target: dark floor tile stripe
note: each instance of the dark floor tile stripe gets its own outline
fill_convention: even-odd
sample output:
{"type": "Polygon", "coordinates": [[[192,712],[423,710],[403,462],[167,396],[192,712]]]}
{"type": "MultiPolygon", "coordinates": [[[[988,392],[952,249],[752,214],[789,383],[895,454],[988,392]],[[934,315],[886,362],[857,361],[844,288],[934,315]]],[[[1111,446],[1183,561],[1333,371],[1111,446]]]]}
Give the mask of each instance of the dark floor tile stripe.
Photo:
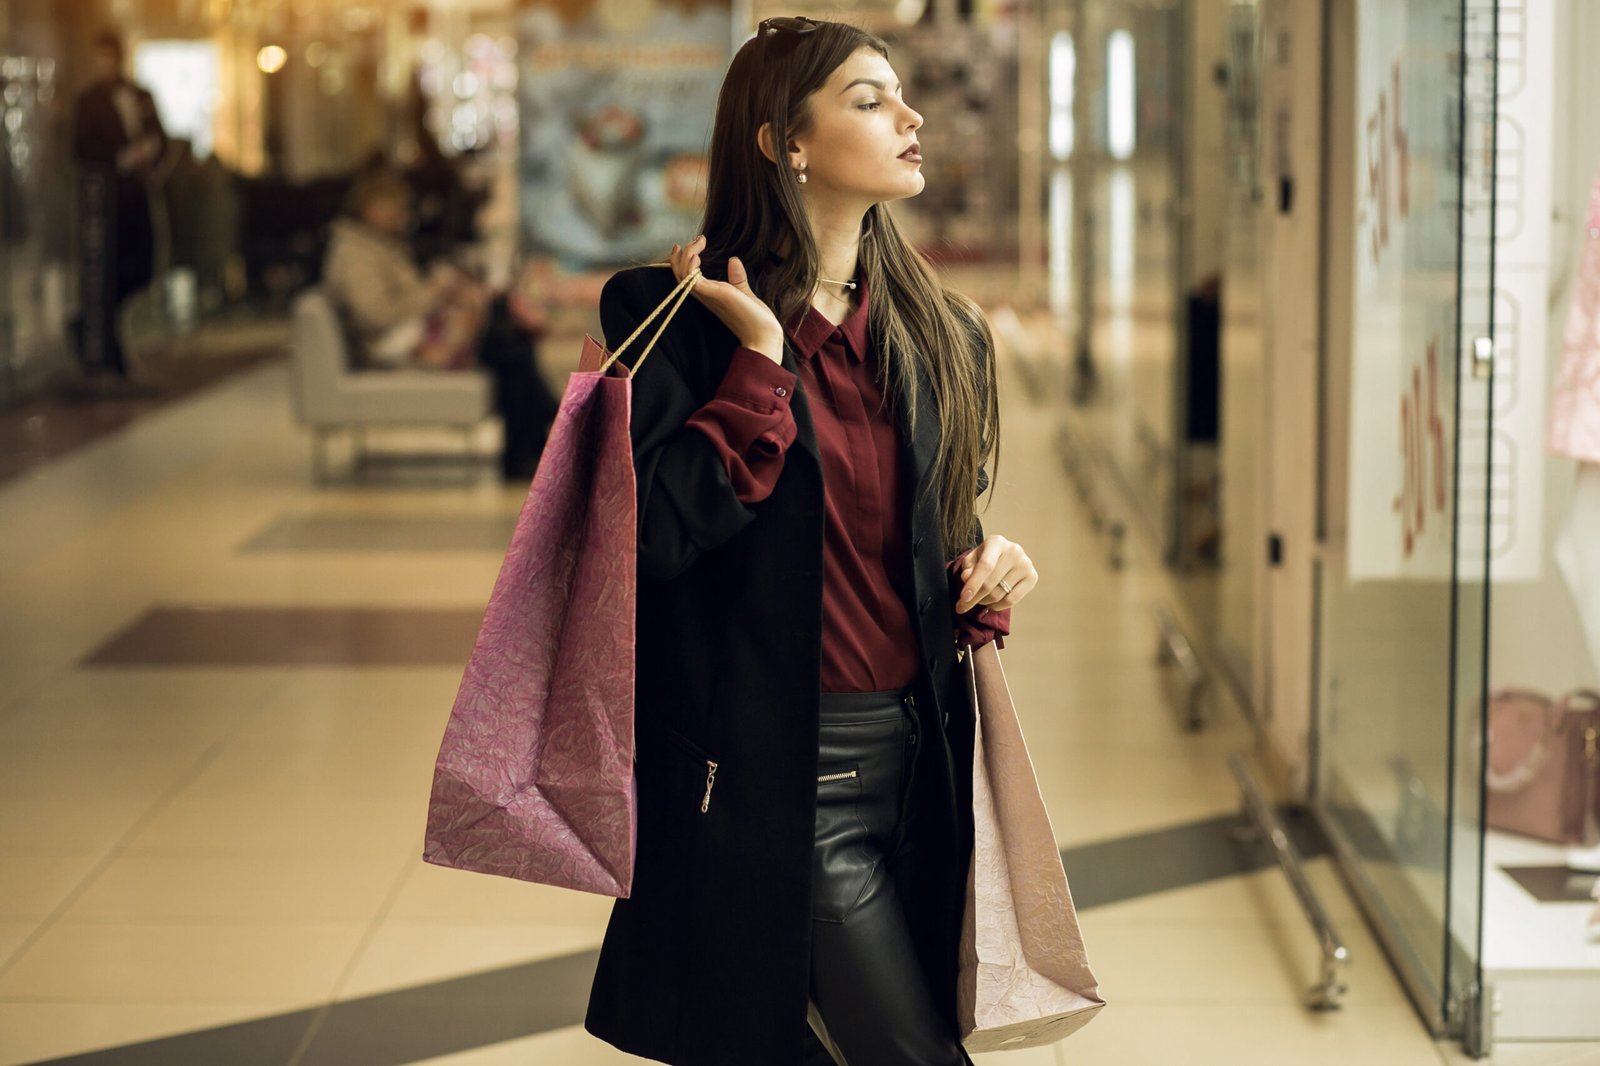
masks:
{"type": "MultiPolygon", "coordinates": [[[[1068,849],[1062,853],[1075,903],[1081,908],[1107,905],[1267,868],[1277,863],[1270,847],[1263,842],[1240,845],[1232,834],[1242,823],[1238,815],[1229,815],[1068,849]]],[[[1277,815],[1303,857],[1310,858],[1329,853],[1328,844],[1312,820],[1282,809],[1277,815]]]]}
{"type": "Polygon", "coordinates": [[[311,1009],[118,1047],[37,1062],[39,1066],[285,1066],[313,1029],[314,1034],[295,1066],[397,1066],[579,1024],[583,1018],[598,952],[587,951],[336,1003],[325,1009],[311,1009]]]}
{"type": "Polygon", "coordinates": [[[580,1024],[584,1016],[598,952],[588,951],[334,1005],[297,1066],[396,1066],[580,1024]]]}
{"type": "Polygon", "coordinates": [[[341,666],[464,665],[471,651],[483,616],[482,608],[456,609],[195,607],[162,605],[151,609],[84,658],[84,666],[341,666]]]}
{"type": "Polygon", "coordinates": [[[316,1011],[309,1010],[274,1016],[56,1059],[42,1060],[34,1066],[49,1064],[89,1064],[93,1066],[285,1066],[301,1042],[316,1011]]]}
{"type": "MultiPolygon", "coordinates": [[[[37,1063],[32,1066],[188,1066],[192,1064],[239,1066],[288,1066],[293,1050],[311,1038],[293,1066],[398,1066],[581,1024],[598,952],[586,951],[337,1003],[329,1006],[37,1063]]],[[[1266,843],[1237,843],[1231,833],[1239,818],[1226,816],[1067,849],[1062,854],[1078,908],[1084,910],[1260,870],[1275,863],[1266,843]]],[[[1327,843],[1308,816],[1280,810],[1284,827],[1306,859],[1327,854],[1327,843]]]]}

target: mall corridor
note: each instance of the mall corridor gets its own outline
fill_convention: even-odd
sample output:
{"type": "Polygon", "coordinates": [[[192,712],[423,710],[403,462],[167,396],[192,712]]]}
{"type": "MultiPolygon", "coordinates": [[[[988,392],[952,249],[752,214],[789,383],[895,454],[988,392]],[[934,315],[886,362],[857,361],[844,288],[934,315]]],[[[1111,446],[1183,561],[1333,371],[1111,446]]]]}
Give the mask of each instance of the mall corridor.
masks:
{"type": "MultiPolygon", "coordinates": [[[[431,766],[464,660],[522,494],[489,481],[450,485],[451,470],[319,490],[310,483],[307,440],[288,418],[283,364],[244,372],[0,486],[0,853],[0,1062],[176,1063],[365,1066],[408,1063],[584,1065],[631,1062],[579,1028],[609,902],[598,897],[427,866],[418,858],[431,766]]],[[[1054,1048],[979,1057],[984,1065],[1417,1066],[1466,1061],[1427,1035],[1325,856],[1310,858],[1308,871],[1352,953],[1344,1010],[1314,1015],[1301,1005],[1320,962],[1315,941],[1283,876],[1263,849],[1231,843],[1240,799],[1224,758],[1250,741],[1236,713],[1219,704],[1204,732],[1183,732],[1155,665],[1152,604],[1165,597],[1164,577],[1135,538],[1124,570],[1113,572],[1057,457],[1053,421],[1008,362],[1003,372],[1004,456],[987,527],[1027,546],[1042,574],[1038,593],[1019,611],[1004,657],[1109,1008],[1085,1030],[1054,1048]]],[[[1493,1061],[1558,1066],[1600,1062],[1600,1047],[1503,1048],[1493,1061]]]]}
{"type": "Polygon", "coordinates": [[[0,0],[0,1066],[595,1066],[656,1059],[677,1066],[928,1066],[1030,1029],[1027,1049],[977,1054],[978,1066],[1600,1066],[1600,122],[1600,0],[844,0],[817,8],[763,0],[0,0]],[[686,281],[609,445],[573,444],[618,480],[572,482],[634,540],[535,530],[500,629],[482,620],[586,333],[617,346],[661,302],[667,256],[686,281]],[[1019,839],[1017,807],[982,797],[1027,775],[968,768],[964,664],[1013,607],[1002,655],[1047,811],[1005,891],[963,893],[965,843],[1019,839]],[[960,1021],[958,915],[1002,938],[1045,914],[1027,968],[1052,949],[1070,958],[1049,1006],[1015,979],[960,1021]],[[979,514],[999,566],[966,606],[945,586],[974,529],[963,499],[991,472],[979,514]],[[631,903],[560,889],[567,860],[615,886],[633,870],[631,903]],[[592,718],[573,730],[538,717],[545,681],[592,718]],[[991,323],[999,385],[968,307],[938,287],[968,296],[991,323]],[[528,802],[556,847],[503,826],[528,802]],[[528,881],[445,868],[491,854],[528,881]],[[1001,450],[990,455],[987,398],[998,396],[1001,450]],[[624,435],[643,513],[630,515],[624,435]],[[1085,952],[1058,887],[1069,877],[1085,952]]]}

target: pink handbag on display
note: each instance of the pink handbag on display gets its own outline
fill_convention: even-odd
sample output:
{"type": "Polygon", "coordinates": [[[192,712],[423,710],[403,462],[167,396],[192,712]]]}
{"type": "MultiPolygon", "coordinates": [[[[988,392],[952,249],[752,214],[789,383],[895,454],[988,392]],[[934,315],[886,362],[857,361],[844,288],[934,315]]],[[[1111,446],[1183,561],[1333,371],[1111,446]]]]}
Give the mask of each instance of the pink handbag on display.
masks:
{"type": "Polygon", "coordinates": [[[1061,1040],[1087,1023],[1104,1005],[1090,967],[1061,858],[994,644],[985,644],[967,654],[969,687],[976,718],[973,765],[974,844],[960,945],[958,1011],[964,1046],[973,1053],[1039,1046],[1061,1040]]]}
{"type": "Polygon", "coordinates": [[[620,897],[629,896],[633,873],[637,806],[633,780],[637,501],[630,432],[631,380],[698,279],[698,270],[685,278],[612,355],[592,338],[586,338],[579,371],[571,375],[488,606],[451,713],[435,765],[422,859],[433,864],[620,897]],[[616,359],[665,310],[664,318],[631,370],[616,359]]]}
{"type": "Polygon", "coordinates": [[[1585,690],[1574,691],[1557,702],[1538,692],[1504,688],[1492,693],[1489,704],[1489,749],[1485,767],[1488,797],[1485,819],[1490,827],[1560,844],[1588,847],[1600,842],[1600,694],[1585,690]]]}

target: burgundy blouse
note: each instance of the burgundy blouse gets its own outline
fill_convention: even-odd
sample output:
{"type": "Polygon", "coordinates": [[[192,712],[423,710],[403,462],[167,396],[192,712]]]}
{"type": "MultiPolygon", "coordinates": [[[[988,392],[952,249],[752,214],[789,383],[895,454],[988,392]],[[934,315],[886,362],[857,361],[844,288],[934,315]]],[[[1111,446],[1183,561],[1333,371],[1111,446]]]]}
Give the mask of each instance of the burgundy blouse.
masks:
{"type": "MultiPolygon", "coordinates": [[[[914,598],[897,422],[876,378],[880,353],[869,341],[867,292],[863,281],[859,306],[837,327],[813,307],[790,335],[811,409],[823,473],[825,505],[821,687],[824,692],[884,691],[910,685],[919,671],[918,643],[910,606],[914,598]]],[[[739,499],[747,504],[764,500],[774,489],[796,430],[790,404],[797,377],[760,352],[740,347],[734,354],[717,394],[687,422],[707,435],[720,455],[739,499]]],[[[1009,634],[1009,613],[979,605],[956,619],[958,644],[980,645],[1009,634]]],[[[952,576],[952,596],[960,587],[959,576],[952,576]]]]}

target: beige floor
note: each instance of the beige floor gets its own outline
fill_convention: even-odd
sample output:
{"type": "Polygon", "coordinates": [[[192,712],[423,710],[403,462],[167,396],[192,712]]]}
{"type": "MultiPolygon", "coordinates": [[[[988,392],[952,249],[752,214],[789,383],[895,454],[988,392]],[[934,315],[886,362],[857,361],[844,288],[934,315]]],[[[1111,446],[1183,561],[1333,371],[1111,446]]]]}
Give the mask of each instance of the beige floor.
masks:
{"type": "MultiPolygon", "coordinates": [[[[0,490],[0,976],[0,1063],[18,1063],[237,1021],[597,946],[607,911],[606,900],[424,866],[417,857],[430,764],[458,677],[456,669],[75,669],[75,661],[151,604],[464,606],[483,603],[499,562],[494,552],[249,553],[239,547],[286,514],[392,516],[513,514],[521,495],[494,487],[311,489],[305,441],[287,421],[283,368],[265,368],[0,490]]],[[[1111,574],[1053,460],[1051,414],[1007,390],[1005,461],[987,526],[1026,545],[1043,575],[1038,592],[1018,611],[1007,663],[1061,843],[1078,844],[1229,812],[1238,804],[1223,757],[1246,740],[1241,726],[1225,723],[1198,738],[1177,731],[1152,673],[1149,610],[1163,579],[1136,551],[1124,573],[1111,574]]],[[[980,1060],[1022,1066],[1141,1063],[1406,1066],[1460,1061],[1428,1037],[1327,863],[1310,870],[1352,950],[1348,1005],[1336,1015],[1310,1015],[1299,1003],[1315,971],[1315,943],[1276,870],[1094,909],[1084,915],[1088,945],[1111,1007],[1064,1046],[980,1060]]],[[[570,1028],[430,1062],[585,1065],[634,1061],[570,1028]]],[[[1494,1061],[1541,1066],[1600,1062],[1600,1049],[1568,1045],[1502,1048],[1494,1061]]]]}

